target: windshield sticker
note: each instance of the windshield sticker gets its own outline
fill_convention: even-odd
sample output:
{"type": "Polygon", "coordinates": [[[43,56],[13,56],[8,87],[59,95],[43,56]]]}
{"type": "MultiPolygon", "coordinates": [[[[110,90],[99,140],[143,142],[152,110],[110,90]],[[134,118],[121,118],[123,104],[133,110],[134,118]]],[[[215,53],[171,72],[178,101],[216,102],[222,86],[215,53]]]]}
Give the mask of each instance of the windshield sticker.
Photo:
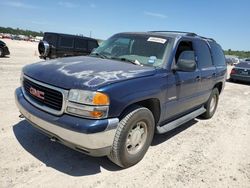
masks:
{"type": "Polygon", "coordinates": [[[157,58],[155,57],[157,56],[150,56],[148,62],[150,64],[154,64],[157,58]]]}
{"type": "Polygon", "coordinates": [[[152,42],[160,43],[163,44],[168,40],[166,39],[154,37],[149,37],[147,41],[152,42]]]}

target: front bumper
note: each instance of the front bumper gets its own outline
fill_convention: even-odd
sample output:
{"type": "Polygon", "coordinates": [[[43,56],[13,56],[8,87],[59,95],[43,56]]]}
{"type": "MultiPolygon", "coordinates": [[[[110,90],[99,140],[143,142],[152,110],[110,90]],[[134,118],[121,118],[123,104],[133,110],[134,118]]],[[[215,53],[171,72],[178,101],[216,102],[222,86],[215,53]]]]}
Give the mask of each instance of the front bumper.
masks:
{"type": "Polygon", "coordinates": [[[52,115],[39,109],[35,107],[26,100],[21,90],[21,88],[17,88],[15,92],[15,98],[16,104],[19,109],[20,113],[25,117],[27,121],[51,138],[67,146],[84,153],[93,156],[104,156],[109,154],[114,138],[119,119],[115,118],[100,120],[93,120],[85,119],[64,114],[62,116],[58,116],[52,115]]]}

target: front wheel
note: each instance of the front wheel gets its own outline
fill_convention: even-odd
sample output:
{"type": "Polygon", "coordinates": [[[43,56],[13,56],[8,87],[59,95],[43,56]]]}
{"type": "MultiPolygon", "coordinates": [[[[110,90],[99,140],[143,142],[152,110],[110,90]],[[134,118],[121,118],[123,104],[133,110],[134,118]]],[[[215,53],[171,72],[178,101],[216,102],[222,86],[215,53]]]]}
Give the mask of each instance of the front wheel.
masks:
{"type": "Polygon", "coordinates": [[[143,158],[151,143],[153,138],[154,132],[155,123],[154,118],[152,113],[149,109],[142,107],[136,107],[127,114],[119,123],[116,132],[110,155],[108,156],[111,161],[120,166],[126,168],[136,164],[143,158]]]}
{"type": "Polygon", "coordinates": [[[217,108],[218,103],[219,99],[219,92],[217,88],[214,88],[212,91],[210,96],[208,100],[205,105],[206,112],[200,116],[203,118],[206,119],[210,119],[214,114],[217,108]]]}

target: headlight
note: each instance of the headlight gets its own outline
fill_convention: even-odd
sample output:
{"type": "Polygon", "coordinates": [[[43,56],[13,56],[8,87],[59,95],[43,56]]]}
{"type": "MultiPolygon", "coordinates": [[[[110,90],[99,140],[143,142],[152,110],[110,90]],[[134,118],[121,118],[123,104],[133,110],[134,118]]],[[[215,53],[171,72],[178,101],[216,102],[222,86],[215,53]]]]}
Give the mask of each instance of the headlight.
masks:
{"type": "Polygon", "coordinates": [[[70,90],[68,98],[69,101],[78,103],[82,104],[95,105],[109,105],[109,97],[105,94],[98,92],[87,91],[81,90],[71,89],[73,90],[70,90]]]}
{"type": "Polygon", "coordinates": [[[67,106],[66,110],[68,113],[83,117],[89,118],[96,119],[106,118],[108,116],[109,104],[109,98],[106,94],[98,92],[87,91],[81,90],[72,89],[69,93],[67,106]]]}

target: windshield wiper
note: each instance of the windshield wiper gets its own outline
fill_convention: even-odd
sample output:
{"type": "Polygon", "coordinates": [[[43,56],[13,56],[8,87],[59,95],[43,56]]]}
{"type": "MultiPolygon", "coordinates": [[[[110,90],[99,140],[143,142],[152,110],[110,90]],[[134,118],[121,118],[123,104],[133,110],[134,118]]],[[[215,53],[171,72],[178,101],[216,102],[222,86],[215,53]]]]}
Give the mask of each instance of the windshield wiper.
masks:
{"type": "Polygon", "coordinates": [[[103,59],[107,59],[109,58],[105,55],[100,53],[91,53],[90,56],[94,55],[95,56],[99,57],[103,59]]]}
{"type": "Polygon", "coordinates": [[[120,61],[124,61],[137,65],[144,66],[137,60],[131,60],[126,58],[112,57],[111,58],[111,59],[120,60],[120,61]]]}

